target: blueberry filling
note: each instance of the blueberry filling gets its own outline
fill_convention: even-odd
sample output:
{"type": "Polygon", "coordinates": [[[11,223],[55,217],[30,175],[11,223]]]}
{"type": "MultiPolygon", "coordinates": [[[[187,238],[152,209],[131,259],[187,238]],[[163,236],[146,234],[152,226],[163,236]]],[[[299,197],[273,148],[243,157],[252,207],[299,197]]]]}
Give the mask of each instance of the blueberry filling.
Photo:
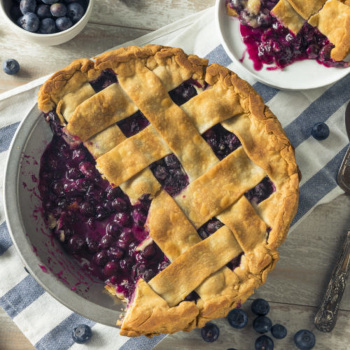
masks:
{"type": "Polygon", "coordinates": [[[269,197],[276,189],[274,185],[268,177],[265,177],[259,184],[245,193],[246,198],[252,203],[256,204],[257,205],[258,204],[269,197]]]}
{"type": "Polygon", "coordinates": [[[165,191],[169,193],[173,197],[180,193],[184,188],[188,186],[189,180],[181,165],[181,164],[174,154],[171,154],[151,164],[150,168],[153,174],[162,186],[165,191]]]}
{"type": "Polygon", "coordinates": [[[202,87],[199,83],[192,79],[189,79],[181,84],[173,90],[169,91],[169,95],[175,104],[179,105],[179,106],[185,103],[191,99],[193,97],[197,95],[197,91],[195,87],[196,86],[200,88],[202,88],[202,87]]]}
{"type": "Polygon", "coordinates": [[[222,222],[215,218],[212,218],[198,229],[198,233],[202,239],[206,239],[207,238],[214,233],[224,225],[222,222]]]}
{"type": "Polygon", "coordinates": [[[130,137],[136,134],[142,130],[150,124],[146,117],[143,114],[140,110],[139,110],[129,117],[117,123],[117,124],[122,131],[126,137],[130,137]]]}
{"type": "Polygon", "coordinates": [[[299,33],[296,36],[280,23],[270,12],[278,2],[278,0],[261,0],[260,11],[256,14],[250,13],[243,5],[242,1],[238,0],[229,0],[229,6],[237,12],[241,23],[240,28],[241,34],[249,55],[253,62],[256,70],[261,70],[264,64],[270,65],[274,63],[275,67],[268,67],[267,69],[283,68],[297,61],[308,59],[316,59],[318,63],[328,67],[348,67],[349,63],[342,61],[334,61],[330,56],[330,52],[334,46],[329,41],[326,36],[320,33],[318,29],[305,22],[299,33]]]}
{"type": "MultiPolygon", "coordinates": [[[[39,188],[43,204],[44,215],[53,234],[61,243],[64,249],[82,263],[83,267],[106,283],[115,286],[117,292],[128,298],[132,295],[137,281],[141,277],[148,281],[167,266],[169,262],[157,245],[152,241],[145,245],[148,234],[145,225],[151,200],[147,196],[143,196],[138,203],[132,205],[126,195],[118,188],[112,188],[108,181],[102,179],[95,167],[95,161],[82,143],[78,144],[68,144],[62,135],[55,134],[52,141],[44,152],[41,161],[39,188]]],[[[47,117],[55,119],[54,112],[47,117]]]]}
{"type": "Polygon", "coordinates": [[[202,136],[212,149],[217,157],[221,160],[238,148],[241,144],[241,143],[237,136],[227,130],[220,124],[217,124],[205,132],[202,136]]]}
{"type": "Polygon", "coordinates": [[[96,93],[100,92],[101,91],[109,86],[114,83],[117,83],[118,81],[117,77],[115,73],[112,69],[105,69],[107,70],[103,70],[98,78],[92,81],[90,81],[90,85],[92,86],[96,93]]]}

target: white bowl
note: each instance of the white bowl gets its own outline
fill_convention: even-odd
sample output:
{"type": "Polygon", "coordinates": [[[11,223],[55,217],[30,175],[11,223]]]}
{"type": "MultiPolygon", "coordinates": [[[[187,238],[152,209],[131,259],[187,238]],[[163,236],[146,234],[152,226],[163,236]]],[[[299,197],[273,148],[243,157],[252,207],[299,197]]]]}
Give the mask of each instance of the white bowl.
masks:
{"type": "Polygon", "coordinates": [[[45,290],[67,307],[85,317],[97,322],[115,327],[121,313],[121,308],[125,306],[116,298],[111,296],[104,288],[104,283],[85,272],[75,259],[65,253],[58,241],[54,239],[44,221],[42,214],[42,204],[39,198],[38,183],[41,156],[47,145],[51,140],[53,135],[43,115],[35,105],[31,111],[21,123],[15,135],[10,148],[5,174],[4,191],[6,221],[13,241],[25,265],[31,274],[45,290]]]}
{"type": "Polygon", "coordinates": [[[19,37],[24,38],[28,41],[46,46],[53,46],[61,44],[66,42],[72,39],[81,32],[86,25],[91,15],[92,9],[94,4],[94,0],[88,0],[88,6],[84,15],[81,19],[70,28],[64,31],[51,34],[44,34],[34,33],[24,30],[11,20],[10,11],[12,0],[0,0],[0,12],[2,17],[7,24],[9,28],[15,32],[19,37]]]}

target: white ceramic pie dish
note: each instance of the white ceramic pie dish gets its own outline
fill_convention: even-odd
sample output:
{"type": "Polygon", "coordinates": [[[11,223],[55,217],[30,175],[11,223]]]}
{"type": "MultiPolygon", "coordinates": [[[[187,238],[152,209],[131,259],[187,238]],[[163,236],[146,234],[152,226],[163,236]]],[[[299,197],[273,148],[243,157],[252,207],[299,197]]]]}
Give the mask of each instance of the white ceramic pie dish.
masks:
{"type": "Polygon", "coordinates": [[[225,0],[216,0],[215,14],[218,32],[222,44],[226,52],[236,66],[238,66],[247,72],[259,81],[273,87],[291,90],[301,90],[319,88],[336,82],[350,73],[350,68],[328,68],[318,63],[314,60],[307,60],[296,62],[282,70],[267,70],[265,66],[262,70],[258,71],[254,69],[252,60],[249,59],[247,53],[242,61],[246,48],[240,33],[240,25],[238,19],[231,17],[226,14],[225,0]]]}
{"type": "Polygon", "coordinates": [[[40,166],[40,158],[45,148],[52,138],[52,133],[47,122],[35,104],[32,109],[19,126],[11,144],[5,174],[4,186],[5,212],[7,224],[13,241],[22,259],[24,264],[31,274],[43,288],[59,301],[73,311],[96,322],[111,326],[115,326],[120,315],[123,304],[111,296],[104,288],[104,283],[98,280],[93,280],[90,275],[86,274],[76,261],[63,251],[61,246],[53,237],[46,226],[42,215],[41,202],[38,196],[38,182],[40,166]]]}

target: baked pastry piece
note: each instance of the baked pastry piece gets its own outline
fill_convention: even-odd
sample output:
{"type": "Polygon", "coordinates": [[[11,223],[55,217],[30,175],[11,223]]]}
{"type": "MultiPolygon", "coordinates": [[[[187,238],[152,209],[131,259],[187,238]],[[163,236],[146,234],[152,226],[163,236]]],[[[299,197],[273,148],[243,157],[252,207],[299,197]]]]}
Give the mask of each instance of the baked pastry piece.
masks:
{"type": "Polygon", "coordinates": [[[335,60],[342,60],[350,53],[350,7],[344,3],[336,0],[329,0],[319,12],[310,18],[308,22],[313,26],[317,27],[335,46],[331,52],[331,57],[335,60]]]}
{"type": "Polygon", "coordinates": [[[38,103],[54,130],[54,139],[43,155],[40,185],[44,211],[53,232],[71,254],[84,261],[90,271],[105,280],[107,290],[128,303],[125,316],[121,322],[121,335],[132,336],[171,333],[203,326],[208,320],[225,316],[229,310],[243,303],[266,279],[278,260],[277,249],[284,240],[297,209],[299,176],[293,149],[276,118],[251,86],[229,70],[217,64],[207,65],[208,61],[193,55],[186,55],[181,49],[152,45],[142,47],[128,47],[105,53],[92,60],[80,59],[53,75],[40,89],[38,103]]]}

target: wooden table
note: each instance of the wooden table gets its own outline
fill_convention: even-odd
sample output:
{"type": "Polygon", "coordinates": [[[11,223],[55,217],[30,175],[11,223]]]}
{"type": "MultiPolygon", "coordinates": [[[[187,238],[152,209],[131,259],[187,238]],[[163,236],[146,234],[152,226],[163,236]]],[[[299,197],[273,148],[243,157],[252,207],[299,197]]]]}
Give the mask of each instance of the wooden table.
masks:
{"type": "MultiPolygon", "coordinates": [[[[266,284],[260,288],[254,297],[263,297],[271,303],[270,317],[274,323],[284,324],[288,330],[288,336],[283,340],[275,340],[275,349],[297,349],[293,344],[293,334],[301,328],[311,329],[316,334],[317,344],[316,349],[332,349],[343,350],[350,349],[350,287],[346,289],[340,309],[338,323],[332,333],[326,334],[317,331],[313,325],[313,318],[329,278],[342,239],[350,226],[350,198],[344,195],[330,203],[319,207],[291,233],[288,239],[280,249],[280,260],[276,268],[270,275],[266,284]]],[[[184,0],[180,1],[166,0],[98,0],[95,4],[90,22],[80,35],[68,43],[56,47],[48,48],[32,44],[16,36],[0,20],[0,59],[15,58],[21,63],[21,72],[16,76],[9,76],[0,71],[0,92],[4,92],[62,68],[77,57],[91,57],[119,44],[136,38],[186,16],[214,5],[215,0],[184,0]]],[[[249,310],[250,300],[243,307],[250,317],[248,326],[242,330],[233,330],[224,318],[214,322],[219,325],[221,333],[219,339],[214,343],[209,344],[202,341],[199,330],[168,336],[156,348],[157,350],[180,349],[203,349],[222,350],[232,347],[241,350],[253,349],[255,340],[258,336],[251,327],[253,316],[249,310]]],[[[34,348],[0,307],[0,349],[9,350],[28,350],[34,348]]]]}

